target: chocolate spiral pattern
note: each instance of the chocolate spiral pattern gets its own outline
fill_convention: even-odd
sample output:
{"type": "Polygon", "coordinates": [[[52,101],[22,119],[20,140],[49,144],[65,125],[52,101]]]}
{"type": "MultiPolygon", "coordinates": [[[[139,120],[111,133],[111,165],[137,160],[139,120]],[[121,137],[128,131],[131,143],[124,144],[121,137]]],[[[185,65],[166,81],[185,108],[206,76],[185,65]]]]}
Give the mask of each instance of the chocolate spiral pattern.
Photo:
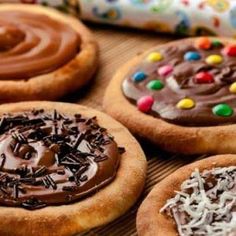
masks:
{"type": "Polygon", "coordinates": [[[31,112],[4,115],[1,119],[0,128],[0,205],[5,206],[17,206],[29,209],[36,209],[44,207],[48,205],[57,205],[71,203],[93,193],[105,185],[111,182],[115,177],[119,163],[120,155],[124,150],[118,147],[114,140],[106,131],[106,130],[98,125],[95,118],[85,118],[78,114],[71,116],[66,116],[55,111],[50,113],[39,110],[35,110],[31,112]]]}
{"type": "Polygon", "coordinates": [[[146,55],[142,62],[135,67],[131,69],[122,86],[124,95],[141,110],[154,116],[175,124],[187,126],[206,126],[236,123],[236,83],[236,49],[235,45],[227,45],[219,40],[213,40],[212,39],[198,39],[209,44],[197,46],[197,39],[195,42],[188,40],[183,43],[171,44],[160,48],[160,47],[146,55]]]}
{"type": "Polygon", "coordinates": [[[0,79],[5,80],[14,79],[12,80],[25,79],[51,72],[65,64],[75,57],[78,52],[80,45],[80,39],[77,33],[69,26],[59,21],[57,21],[48,16],[41,14],[32,14],[28,12],[18,11],[5,11],[0,13],[0,79]]]}

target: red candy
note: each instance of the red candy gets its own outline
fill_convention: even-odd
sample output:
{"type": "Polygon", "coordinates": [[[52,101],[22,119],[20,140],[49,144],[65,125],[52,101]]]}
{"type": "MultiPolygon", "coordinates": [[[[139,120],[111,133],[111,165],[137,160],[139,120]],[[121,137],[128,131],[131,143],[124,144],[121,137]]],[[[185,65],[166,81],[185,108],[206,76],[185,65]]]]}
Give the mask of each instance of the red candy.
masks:
{"type": "Polygon", "coordinates": [[[141,97],[137,102],[137,105],[139,110],[145,113],[149,111],[150,111],[151,108],[154,102],[154,100],[152,96],[145,96],[141,97]]]}
{"type": "Polygon", "coordinates": [[[236,45],[230,45],[232,46],[228,46],[223,49],[223,53],[228,56],[235,57],[236,57],[236,45]]]}
{"type": "Polygon", "coordinates": [[[212,83],[214,82],[214,78],[213,77],[210,73],[206,72],[200,72],[196,74],[194,78],[194,82],[197,83],[201,84],[204,83],[202,84],[207,83],[212,83]]]}

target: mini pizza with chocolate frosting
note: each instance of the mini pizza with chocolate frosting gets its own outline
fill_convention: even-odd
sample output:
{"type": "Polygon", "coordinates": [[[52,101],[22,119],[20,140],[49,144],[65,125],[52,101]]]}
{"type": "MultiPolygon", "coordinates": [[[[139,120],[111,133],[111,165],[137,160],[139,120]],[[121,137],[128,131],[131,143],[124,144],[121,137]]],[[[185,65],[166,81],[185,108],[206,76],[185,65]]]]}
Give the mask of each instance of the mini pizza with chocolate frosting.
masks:
{"type": "Polygon", "coordinates": [[[218,155],[191,164],[181,168],[156,185],[139,208],[137,216],[137,228],[139,236],[151,236],[155,235],[160,236],[177,236],[175,235],[184,236],[200,235],[215,236],[232,236],[236,234],[236,155],[218,155]]]}
{"type": "Polygon", "coordinates": [[[120,216],[134,204],[143,189],[146,172],[146,162],[145,157],[138,143],[124,127],[108,116],[96,110],[73,104],[46,102],[25,102],[0,106],[0,204],[1,208],[0,215],[0,235],[29,236],[45,236],[53,235],[68,236],[109,222],[120,216]]]}
{"type": "Polygon", "coordinates": [[[230,39],[220,38],[201,37],[199,38],[185,39],[161,45],[137,56],[121,68],[116,74],[107,89],[104,100],[104,108],[110,114],[126,125],[133,133],[146,138],[166,149],[170,151],[185,153],[223,153],[236,152],[236,102],[236,42],[230,39]]]}
{"type": "Polygon", "coordinates": [[[28,100],[54,100],[68,93],[73,92],[89,81],[96,69],[97,65],[97,44],[89,31],[80,21],[73,17],[45,7],[33,5],[11,4],[0,4],[0,101],[5,102],[28,100]]]}

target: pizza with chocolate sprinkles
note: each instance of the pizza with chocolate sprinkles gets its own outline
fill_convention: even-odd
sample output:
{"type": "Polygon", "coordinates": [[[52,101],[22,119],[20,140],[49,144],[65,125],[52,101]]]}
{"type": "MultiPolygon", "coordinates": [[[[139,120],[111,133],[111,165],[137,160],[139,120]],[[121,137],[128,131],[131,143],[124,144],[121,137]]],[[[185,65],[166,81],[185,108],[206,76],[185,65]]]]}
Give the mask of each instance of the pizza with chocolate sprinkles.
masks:
{"type": "Polygon", "coordinates": [[[99,126],[96,120],[96,117],[86,118],[80,114],[76,114],[73,116],[68,116],[54,110],[53,112],[46,112],[42,109],[29,112],[9,114],[5,114],[1,117],[0,128],[0,205],[5,206],[12,206],[23,207],[31,210],[41,208],[49,205],[68,204],[93,193],[109,183],[115,178],[116,172],[119,165],[120,155],[126,151],[123,147],[118,147],[112,136],[108,134],[105,128],[99,126]]]}
{"type": "Polygon", "coordinates": [[[108,223],[121,216],[132,207],[141,194],[145,183],[147,165],[145,156],[139,144],[126,128],[106,114],[91,108],[75,104],[55,102],[38,101],[36,102],[25,102],[0,105],[0,231],[0,235],[29,236],[63,236],[74,235],[108,223]]]}

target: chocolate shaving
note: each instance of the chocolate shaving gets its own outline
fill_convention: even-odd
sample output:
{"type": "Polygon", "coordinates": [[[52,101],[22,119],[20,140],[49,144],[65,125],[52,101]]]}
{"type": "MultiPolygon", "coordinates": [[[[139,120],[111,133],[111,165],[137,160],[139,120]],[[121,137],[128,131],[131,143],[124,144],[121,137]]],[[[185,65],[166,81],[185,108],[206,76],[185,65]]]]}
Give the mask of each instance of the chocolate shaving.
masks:
{"type": "Polygon", "coordinates": [[[76,187],[74,186],[63,186],[62,190],[63,188],[63,191],[68,191],[72,192],[76,190],[76,187]]]}
{"type": "Polygon", "coordinates": [[[49,175],[46,176],[48,182],[53,189],[57,189],[57,187],[56,182],[52,179],[53,178],[49,175]]]}
{"type": "Polygon", "coordinates": [[[101,156],[96,156],[94,160],[96,161],[94,162],[100,162],[105,160],[109,158],[105,155],[99,155],[101,156]]]}
{"type": "Polygon", "coordinates": [[[54,110],[53,115],[53,120],[57,120],[58,118],[58,114],[56,110],[54,110]]]}
{"type": "Polygon", "coordinates": [[[18,183],[15,183],[13,186],[13,196],[15,199],[18,198],[19,191],[18,188],[18,183]]]}
{"type": "Polygon", "coordinates": [[[4,126],[6,118],[4,117],[2,117],[0,121],[0,130],[4,129],[4,126]]]}
{"type": "Polygon", "coordinates": [[[7,174],[6,175],[5,173],[0,176],[0,181],[3,181],[5,178],[6,180],[7,174]]]}
{"type": "Polygon", "coordinates": [[[123,147],[118,147],[119,154],[121,154],[125,153],[125,148],[123,147]]]}
{"type": "Polygon", "coordinates": [[[36,177],[40,177],[40,176],[45,174],[46,170],[46,168],[47,167],[43,166],[41,167],[34,172],[34,176],[36,177]]]}
{"type": "Polygon", "coordinates": [[[74,145],[73,146],[74,149],[78,149],[77,148],[81,142],[84,138],[85,135],[82,133],[80,133],[76,140],[74,145]]]}
{"type": "Polygon", "coordinates": [[[85,175],[81,177],[80,180],[82,182],[87,181],[88,177],[89,176],[85,175]]]}
{"type": "Polygon", "coordinates": [[[35,198],[31,198],[21,203],[22,207],[27,208],[25,209],[33,210],[42,208],[46,206],[46,203],[44,203],[41,201],[35,198]]]}
{"type": "Polygon", "coordinates": [[[6,189],[2,186],[1,185],[0,189],[3,193],[4,194],[8,195],[10,193],[6,190],[8,189],[6,189]]]}
{"type": "Polygon", "coordinates": [[[3,152],[1,155],[1,163],[0,168],[1,170],[4,166],[6,160],[6,156],[3,152]]]}
{"type": "Polygon", "coordinates": [[[57,174],[60,175],[64,175],[65,173],[65,171],[61,169],[59,169],[58,171],[57,169],[57,174]]]}
{"type": "MultiPolygon", "coordinates": [[[[54,193],[59,194],[63,190],[63,198],[69,202],[75,199],[79,196],[80,186],[90,180],[89,170],[94,165],[99,165],[111,157],[105,154],[108,147],[105,145],[111,145],[113,141],[113,137],[106,133],[106,129],[99,126],[96,121],[96,117],[86,119],[79,114],[75,114],[74,118],[68,117],[55,110],[50,114],[45,114],[43,110],[32,110],[32,113],[26,112],[22,115],[13,115],[5,114],[0,121],[0,134],[7,133],[13,139],[9,145],[13,156],[22,159],[22,163],[16,168],[8,172],[5,166],[6,160],[6,153],[0,154],[0,166],[2,171],[7,171],[0,175],[0,197],[4,195],[8,202],[7,205],[18,206],[28,209],[38,209],[49,205],[60,204],[52,199],[41,201],[41,195],[37,195],[33,198],[27,195],[31,189],[37,189],[37,191],[46,191],[49,196],[54,193]],[[37,144],[43,147],[49,152],[49,157],[42,161],[38,156],[37,144]],[[68,186],[64,185],[63,181],[67,181],[68,186]],[[84,123],[80,125],[77,123],[84,123]]],[[[121,155],[124,151],[124,149],[120,148],[118,150],[121,155]]],[[[4,204],[4,198],[1,199],[0,204],[4,204]]]]}
{"type": "Polygon", "coordinates": [[[18,141],[15,145],[14,149],[13,150],[14,154],[17,155],[18,155],[18,152],[21,145],[18,141]]]}
{"type": "Polygon", "coordinates": [[[35,178],[29,177],[27,178],[21,178],[19,181],[23,183],[30,184],[34,184],[35,182],[35,178]]]}

